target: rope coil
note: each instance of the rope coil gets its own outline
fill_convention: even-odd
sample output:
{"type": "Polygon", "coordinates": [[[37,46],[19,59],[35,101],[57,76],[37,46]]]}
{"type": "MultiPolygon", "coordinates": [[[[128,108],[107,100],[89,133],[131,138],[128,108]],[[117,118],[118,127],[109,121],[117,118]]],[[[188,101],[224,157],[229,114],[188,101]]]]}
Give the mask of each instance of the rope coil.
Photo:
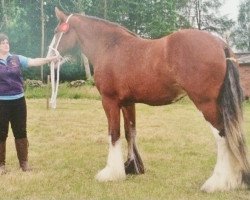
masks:
{"type": "MultiPolygon", "coordinates": [[[[51,44],[49,47],[49,51],[47,55],[48,56],[52,54],[52,50],[53,51],[55,55],[60,57],[60,61],[56,63],[52,62],[50,64],[51,82],[51,96],[49,106],[54,109],[56,108],[56,102],[58,91],[60,77],[60,67],[63,62],[65,62],[66,61],[62,59],[64,58],[60,55],[60,53],[57,49],[64,32],[60,32],[59,38],[58,39],[56,45],[54,45],[56,40],[55,34],[52,40],[51,44]],[[55,77],[55,69],[56,71],[56,80],[55,77]]],[[[69,15],[66,21],[67,24],[70,18],[73,14],[69,15]]]]}

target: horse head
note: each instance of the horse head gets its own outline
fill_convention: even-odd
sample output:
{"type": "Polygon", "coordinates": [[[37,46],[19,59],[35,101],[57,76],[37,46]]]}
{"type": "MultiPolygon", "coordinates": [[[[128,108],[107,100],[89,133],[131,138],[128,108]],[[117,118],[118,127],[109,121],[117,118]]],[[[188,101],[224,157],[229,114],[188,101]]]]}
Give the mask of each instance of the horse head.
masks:
{"type": "Polygon", "coordinates": [[[55,13],[57,18],[59,22],[54,31],[54,36],[49,46],[50,48],[48,54],[49,55],[53,55],[58,53],[62,55],[66,53],[68,51],[72,49],[76,46],[77,42],[77,35],[73,27],[70,22],[72,20],[72,13],[71,15],[65,14],[63,11],[59,10],[56,6],[55,11],[55,13]]]}

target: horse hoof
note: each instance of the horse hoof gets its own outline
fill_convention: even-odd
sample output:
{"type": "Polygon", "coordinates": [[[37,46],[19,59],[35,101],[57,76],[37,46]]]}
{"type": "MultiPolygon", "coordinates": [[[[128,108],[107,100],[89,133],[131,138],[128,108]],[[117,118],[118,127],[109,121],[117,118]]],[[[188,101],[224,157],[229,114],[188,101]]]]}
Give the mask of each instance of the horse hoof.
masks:
{"type": "Polygon", "coordinates": [[[218,177],[212,176],[205,182],[201,188],[201,190],[208,193],[212,193],[218,191],[228,191],[233,189],[242,188],[246,188],[246,185],[241,182],[241,178],[238,177],[238,178],[227,179],[223,179],[223,177],[218,177]]]}
{"type": "Polygon", "coordinates": [[[128,160],[124,163],[125,169],[126,174],[144,174],[144,166],[138,163],[133,159],[134,160],[128,160]]]}
{"type": "Polygon", "coordinates": [[[216,191],[217,190],[215,186],[214,187],[214,183],[213,183],[209,180],[208,180],[202,185],[201,190],[201,191],[209,193],[212,193],[216,191]]]}
{"type": "Polygon", "coordinates": [[[96,175],[96,179],[101,182],[113,181],[124,180],[126,177],[125,170],[120,170],[122,171],[115,170],[107,166],[96,175]]]}

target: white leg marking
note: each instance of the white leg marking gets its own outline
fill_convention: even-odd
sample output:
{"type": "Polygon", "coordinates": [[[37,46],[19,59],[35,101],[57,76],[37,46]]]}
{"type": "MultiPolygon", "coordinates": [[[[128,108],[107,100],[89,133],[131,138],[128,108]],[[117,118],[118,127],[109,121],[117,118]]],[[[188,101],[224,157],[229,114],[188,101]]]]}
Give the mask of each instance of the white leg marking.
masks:
{"type": "Polygon", "coordinates": [[[109,138],[109,151],[107,163],[106,167],[99,172],[96,176],[96,178],[97,180],[102,182],[109,181],[122,180],[126,178],[125,170],[124,165],[122,154],[121,145],[121,143],[119,139],[115,144],[116,145],[112,145],[111,138],[110,136],[109,138]]]}
{"type": "Polygon", "coordinates": [[[242,174],[239,167],[232,156],[230,151],[226,143],[225,137],[221,137],[218,130],[211,126],[217,145],[217,162],[214,169],[212,176],[205,182],[201,188],[201,190],[207,192],[222,191],[226,191],[231,189],[238,188],[242,186],[242,174]]]}
{"type": "MultiPolygon", "coordinates": [[[[128,157],[127,155],[128,160],[133,160],[135,157],[133,149],[133,145],[135,145],[135,140],[136,132],[134,128],[129,131],[131,131],[130,135],[131,133],[131,137],[129,142],[128,143],[128,157]]],[[[130,122],[131,124],[133,123],[131,122],[130,122]]]]}

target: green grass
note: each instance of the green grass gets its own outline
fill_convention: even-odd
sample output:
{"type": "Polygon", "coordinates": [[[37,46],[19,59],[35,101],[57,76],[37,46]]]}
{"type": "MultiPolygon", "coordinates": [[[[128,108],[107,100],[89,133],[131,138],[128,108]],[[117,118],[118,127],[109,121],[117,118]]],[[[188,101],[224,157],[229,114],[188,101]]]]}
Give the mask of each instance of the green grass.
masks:
{"type": "MultiPolygon", "coordinates": [[[[216,151],[215,142],[208,125],[194,106],[187,100],[168,106],[155,107],[139,104],[137,106],[137,142],[146,170],[144,175],[135,176],[129,175],[125,181],[102,183],[97,182],[94,178],[97,172],[105,166],[108,152],[107,129],[107,121],[97,93],[90,88],[91,93],[98,99],[71,99],[59,98],[56,110],[46,109],[46,99],[27,99],[28,111],[28,135],[30,143],[29,154],[30,163],[33,168],[33,172],[23,173],[19,169],[11,130],[7,143],[7,174],[0,176],[0,199],[9,200],[17,199],[34,200],[86,200],[161,200],[221,200],[250,199],[250,191],[240,190],[210,194],[201,192],[200,187],[211,174],[216,160],[216,151]]],[[[250,146],[250,104],[245,104],[245,131],[246,129],[248,146],[250,146]]],[[[122,137],[124,157],[126,157],[126,142],[122,128],[122,137]]]]}
{"type": "MultiPolygon", "coordinates": [[[[96,88],[91,85],[87,84],[83,86],[77,87],[71,87],[67,86],[70,84],[66,83],[64,83],[59,85],[58,94],[58,98],[77,99],[100,99],[100,96],[96,88]]],[[[28,85],[25,89],[26,98],[33,98],[37,99],[46,98],[50,98],[51,92],[51,86],[49,85],[45,85],[42,87],[28,87],[28,85]]]]}

